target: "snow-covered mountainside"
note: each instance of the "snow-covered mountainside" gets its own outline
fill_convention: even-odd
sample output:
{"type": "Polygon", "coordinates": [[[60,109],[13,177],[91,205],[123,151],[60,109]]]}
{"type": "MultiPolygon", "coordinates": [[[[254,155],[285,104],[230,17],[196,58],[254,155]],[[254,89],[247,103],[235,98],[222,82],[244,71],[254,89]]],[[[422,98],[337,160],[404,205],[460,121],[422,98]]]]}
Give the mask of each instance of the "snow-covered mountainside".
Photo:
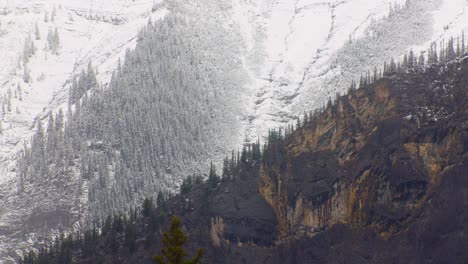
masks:
{"type": "MultiPolygon", "coordinates": [[[[68,93],[73,78],[91,63],[98,72],[97,79],[105,87],[127,49],[133,49],[137,41],[138,30],[147,24],[148,19],[157,22],[175,13],[190,12],[191,19],[209,20],[220,24],[204,30],[207,43],[214,36],[229,34],[219,43],[228,44],[236,47],[227,64],[217,69],[202,66],[192,73],[205,79],[212,77],[210,71],[216,72],[216,79],[226,76],[226,81],[212,85],[230,88],[234,79],[239,80],[235,100],[224,99],[225,112],[234,111],[238,122],[232,122],[233,127],[222,126],[213,135],[217,142],[228,142],[213,146],[217,154],[206,156],[217,160],[235,146],[240,146],[245,136],[250,139],[264,136],[269,128],[285,125],[303,112],[322,106],[329,98],[347,90],[351,81],[381,65],[393,57],[397,58],[412,49],[418,53],[428,48],[431,42],[459,36],[463,29],[468,29],[468,0],[297,0],[250,0],[184,1],[184,5],[170,5],[176,1],[159,2],[139,0],[63,0],[59,1],[45,0],[0,0],[0,116],[0,259],[13,262],[13,256],[20,254],[22,249],[34,244],[40,236],[47,233],[49,225],[79,226],[81,216],[86,215],[88,201],[86,183],[81,183],[72,208],[47,210],[52,199],[33,183],[26,194],[18,195],[17,152],[30,142],[38,120],[47,121],[48,113],[67,109],[68,93]],[[239,61],[231,70],[227,68],[232,61],[239,61]],[[207,34],[211,30],[218,30],[217,34],[207,34]],[[26,201],[27,194],[35,201],[26,201]],[[27,226],[28,233],[24,234],[23,226],[27,226]]],[[[195,55],[214,62],[225,60],[218,56],[227,56],[222,48],[212,51],[213,59],[194,46],[195,55]]],[[[201,37],[195,32],[179,36],[186,41],[201,37]]],[[[168,175],[177,178],[172,182],[179,183],[182,175],[168,175]]],[[[188,167],[197,165],[183,163],[188,167]]],[[[76,182],[81,182],[77,174],[76,182]]]]}
{"type": "Polygon", "coordinates": [[[0,118],[0,260],[15,255],[15,249],[21,250],[17,243],[25,242],[29,246],[34,240],[34,234],[31,234],[31,241],[18,241],[15,234],[19,229],[17,224],[28,215],[32,214],[34,207],[27,204],[22,204],[17,198],[16,156],[19,150],[23,148],[23,143],[28,144],[33,131],[35,120],[44,118],[47,112],[66,107],[69,85],[73,76],[77,74],[91,62],[97,68],[99,81],[106,84],[115,66],[127,48],[134,49],[138,30],[145,25],[150,17],[154,20],[163,18],[168,10],[160,9],[156,12],[151,12],[155,1],[103,0],[75,1],[71,0],[61,1],[17,1],[1,0],[0,8],[0,99],[3,107],[0,118]],[[49,35],[57,29],[58,35],[58,48],[56,52],[52,49],[49,35]],[[28,37],[34,45],[34,54],[27,54],[28,37]],[[30,78],[26,81],[25,71],[29,72],[30,78]],[[25,56],[30,56],[26,63],[25,56]],[[9,245],[7,240],[14,244],[9,245]]]}
{"type": "MultiPolygon", "coordinates": [[[[0,5],[0,46],[1,50],[0,75],[0,92],[5,109],[2,113],[2,128],[0,150],[0,161],[5,165],[0,167],[0,172],[3,176],[16,167],[15,163],[8,163],[15,155],[22,142],[29,139],[32,124],[35,118],[44,116],[49,110],[56,110],[67,102],[68,85],[73,76],[77,74],[91,62],[98,67],[100,81],[106,83],[119,58],[123,56],[126,49],[135,47],[137,32],[147,21],[150,16],[163,17],[167,11],[161,9],[156,13],[151,12],[154,1],[93,1],[15,1],[1,0],[0,5]],[[48,31],[58,29],[59,47],[56,55],[48,46],[48,31]],[[26,41],[29,35],[33,41],[35,51],[27,63],[24,63],[26,41]],[[30,72],[30,82],[24,82],[25,70],[30,72]],[[36,24],[39,34],[36,38],[36,24]],[[7,108],[10,100],[11,110],[7,108]]],[[[0,182],[7,181],[8,177],[1,177],[0,182]]]]}
{"type": "Polygon", "coordinates": [[[241,28],[247,44],[246,66],[250,71],[252,97],[250,115],[248,119],[250,136],[254,137],[263,135],[273,125],[283,125],[302,112],[322,106],[328,98],[333,98],[337,92],[344,93],[352,80],[356,80],[368,70],[373,71],[375,67],[381,68],[385,60],[389,62],[392,57],[399,59],[412,48],[418,55],[420,51],[426,51],[432,41],[438,42],[445,38],[461,36],[462,30],[468,28],[468,2],[463,0],[431,0],[427,1],[385,0],[372,1],[362,0],[301,0],[295,1],[282,0],[257,2],[254,9],[244,1],[235,1],[234,10],[240,21],[241,28]]]}

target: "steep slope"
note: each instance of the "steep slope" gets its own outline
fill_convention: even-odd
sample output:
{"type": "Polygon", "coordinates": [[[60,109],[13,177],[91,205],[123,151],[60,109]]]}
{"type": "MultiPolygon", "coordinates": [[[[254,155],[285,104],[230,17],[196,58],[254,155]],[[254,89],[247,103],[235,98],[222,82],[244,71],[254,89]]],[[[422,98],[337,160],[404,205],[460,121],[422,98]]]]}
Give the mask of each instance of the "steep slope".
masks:
{"type": "Polygon", "coordinates": [[[392,74],[338,99],[286,137],[272,133],[262,159],[258,161],[250,151],[246,151],[218,184],[211,180],[165,202],[158,201],[159,207],[155,210],[150,203],[145,203],[141,212],[106,220],[103,224],[101,236],[95,231],[86,234],[84,240],[68,239],[63,241],[64,249],[54,250],[48,255],[42,255],[46,263],[60,263],[60,258],[64,256],[75,259],[77,263],[151,263],[151,256],[160,250],[161,227],[165,227],[172,214],[183,218],[184,229],[190,236],[190,252],[202,246],[206,252],[203,261],[207,263],[462,263],[467,259],[465,226],[467,217],[467,154],[468,56],[463,59],[431,66],[423,71],[413,69],[392,74]]]}
{"type": "MultiPolygon", "coordinates": [[[[1,181],[9,179],[7,172],[16,166],[9,162],[21,147],[24,140],[29,140],[31,127],[36,116],[43,118],[49,110],[56,110],[67,102],[68,85],[74,75],[76,75],[91,62],[99,68],[99,80],[104,83],[108,81],[118,59],[122,57],[127,48],[134,48],[138,31],[147,21],[151,14],[152,3],[140,1],[130,3],[126,1],[65,1],[61,3],[53,1],[3,1],[0,5],[2,12],[0,19],[1,30],[0,45],[2,50],[0,79],[2,99],[3,104],[10,100],[13,110],[2,113],[2,143],[1,148],[2,156],[1,181]],[[58,29],[60,48],[56,54],[49,48],[48,37],[48,31],[58,29]],[[35,54],[24,64],[26,40],[29,34],[32,38],[35,48],[35,54]],[[24,68],[29,70],[31,82],[24,82],[24,68]],[[36,39],[35,28],[37,23],[40,39],[36,39]],[[11,93],[11,101],[8,97],[9,89],[11,93]],[[52,22],[52,15],[55,11],[55,15],[52,22]]],[[[152,15],[163,17],[166,11],[162,10],[152,15]]]]}
{"type": "Polygon", "coordinates": [[[277,1],[259,4],[257,8],[268,15],[267,19],[257,13],[249,13],[251,28],[247,32],[246,40],[254,39],[264,49],[254,45],[246,59],[247,68],[250,69],[252,96],[250,115],[248,121],[248,135],[254,138],[265,135],[269,128],[286,124],[299,114],[323,106],[327,99],[335,97],[336,93],[344,93],[353,79],[356,81],[368,71],[373,72],[375,67],[380,68],[384,61],[389,62],[392,57],[397,59],[412,48],[416,54],[427,49],[432,41],[439,42],[444,38],[448,40],[451,36],[459,36],[461,31],[468,29],[467,15],[465,11],[468,5],[465,1],[360,1],[277,1]],[[264,36],[259,38],[258,32],[264,32],[264,36]]]}
{"type": "MultiPolygon", "coordinates": [[[[45,120],[49,111],[66,110],[69,86],[73,78],[77,74],[91,62],[98,68],[98,80],[104,84],[108,82],[118,60],[122,58],[127,48],[135,48],[138,30],[147,23],[149,17],[158,20],[166,14],[167,10],[161,9],[152,13],[153,1],[0,1],[0,100],[3,106],[0,118],[0,257],[4,263],[9,255],[16,255],[15,251],[36,242],[37,234],[21,231],[18,223],[36,214],[42,210],[48,211],[51,199],[44,199],[31,195],[32,201],[18,197],[17,153],[30,139],[36,126],[36,120],[45,120]],[[59,46],[57,50],[53,50],[48,40],[50,35],[56,28],[58,32],[59,46]],[[28,35],[32,40],[35,50],[34,54],[30,54],[25,62],[26,47],[28,35]],[[31,79],[26,82],[24,75],[26,69],[31,79]],[[33,205],[37,203],[43,206],[33,205]]],[[[69,211],[62,215],[53,210],[46,222],[54,223],[56,218],[58,222],[67,223],[69,211]]],[[[37,226],[32,222],[36,229],[44,228],[43,223],[37,226]]],[[[42,188],[38,184],[35,189],[40,192],[42,188]]],[[[70,183],[79,180],[73,177],[70,183]]],[[[47,195],[47,190],[43,188],[43,194],[47,195]]]]}
{"type": "Polygon", "coordinates": [[[433,66],[422,72],[412,70],[404,74],[393,74],[339,99],[320,114],[313,117],[290,136],[269,146],[262,163],[241,165],[241,173],[214,189],[204,186],[187,195],[178,197],[168,204],[169,213],[182,216],[185,221],[187,230],[198,245],[208,249],[207,263],[216,263],[222,259],[224,263],[306,263],[310,262],[385,263],[405,262],[414,263],[440,262],[457,263],[467,260],[464,227],[466,222],[467,144],[468,56],[463,61],[433,66]]]}
{"type": "Polygon", "coordinates": [[[163,21],[148,21],[138,34],[138,43],[134,51],[125,51],[125,63],[116,63],[116,69],[107,87],[88,87],[88,81],[95,82],[92,67],[86,72],[80,73],[80,78],[70,81],[72,97],[68,104],[67,123],[58,125],[53,120],[63,120],[62,116],[52,112],[42,116],[33,124],[37,128],[30,147],[21,152],[21,158],[16,170],[18,179],[4,186],[7,199],[1,201],[5,209],[4,222],[5,256],[19,254],[12,249],[21,249],[47,241],[47,231],[76,230],[110,214],[125,211],[139,203],[144,197],[175,188],[183,176],[206,166],[204,161],[224,155],[226,150],[238,146],[242,140],[242,130],[224,130],[227,126],[237,124],[237,116],[242,110],[242,70],[235,55],[242,46],[234,32],[228,35],[224,23],[229,17],[219,1],[204,1],[202,8],[212,16],[201,18],[198,4],[184,1],[173,1],[164,5],[154,5],[154,14],[165,15],[168,8],[170,12],[163,21]],[[47,121],[47,135],[42,131],[47,121]],[[207,41],[206,36],[212,36],[213,40],[207,41]]]}
{"type": "MultiPolygon", "coordinates": [[[[6,110],[2,115],[0,186],[0,240],[5,248],[0,249],[0,257],[20,254],[12,250],[39,243],[49,227],[55,230],[78,228],[95,217],[135,206],[143,196],[163,190],[175,188],[187,174],[206,169],[207,159],[218,160],[229,151],[240,146],[244,137],[249,139],[264,136],[269,128],[286,124],[303,111],[319,107],[337,92],[344,90],[363,73],[393,56],[399,56],[412,46],[417,50],[426,48],[429,42],[460,33],[467,25],[465,10],[467,1],[429,1],[415,0],[405,5],[403,1],[386,0],[314,1],[170,1],[156,5],[151,1],[56,1],[54,22],[50,17],[54,9],[53,3],[49,1],[2,2],[1,35],[2,60],[0,85],[6,110]],[[49,111],[56,112],[59,107],[66,109],[67,93],[74,77],[91,61],[98,71],[97,81],[105,86],[127,49],[136,46],[138,29],[145,26],[150,16],[154,20],[179,16],[207,23],[182,25],[180,40],[173,38],[175,48],[168,51],[172,70],[179,63],[197,59],[200,66],[190,66],[188,72],[175,75],[189,90],[191,77],[198,76],[207,89],[190,90],[213,101],[206,103],[206,108],[199,102],[180,110],[192,111],[198,104],[201,110],[196,117],[206,117],[208,123],[200,122],[200,118],[184,118],[179,123],[188,131],[195,126],[207,130],[195,151],[189,147],[194,138],[180,132],[175,138],[181,144],[175,148],[163,150],[174,154],[162,165],[146,164],[139,171],[127,166],[124,177],[112,177],[116,164],[140,159],[137,146],[132,149],[134,156],[126,160],[114,159],[108,163],[111,181],[110,188],[96,188],[101,171],[95,171],[92,181],[83,176],[83,168],[91,168],[81,160],[93,160],[102,143],[101,138],[81,138],[85,147],[91,149],[88,156],[79,151],[72,152],[74,159],[65,177],[52,162],[50,178],[28,182],[25,193],[16,194],[22,181],[17,172],[16,154],[30,138],[39,120],[48,121],[49,111]],[[41,34],[41,40],[32,40],[37,51],[24,64],[24,40],[30,32],[33,39],[36,20],[41,34]],[[58,53],[52,52],[45,33],[50,29],[58,29],[61,46],[58,53]],[[186,48],[187,43],[199,43],[177,58],[177,49],[186,48]],[[33,81],[25,84],[25,69],[29,70],[33,81]],[[44,21],[45,10],[48,14],[49,22],[44,21]],[[186,158],[191,155],[197,159],[186,158]]],[[[86,128],[87,133],[99,127],[92,122],[107,120],[88,118],[82,113],[84,125],[70,124],[80,131],[86,128]]],[[[165,136],[179,131],[169,125],[172,116],[165,112],[160,122],[165,136]]],[[[135,54],[142,55],[132,62],[123,62],[124,68],[139,67],[138,59],[145,58],[137,46],[135,54]]],[[[156,130],[147,129],[145,136],[151,135],[152,143],[163,139],[156,130]]],[[[153,143],[145,145],[142,137],[134,136],[143,149],[153,147],[153,143]]],[[[139,75],[133,85],[139,87],[148,76],[139,75]]],[[[154,99],[133,94],[134,101],[154,99]]],[[[149,67],[164,67],[155,59],[149,67]]],[[[124,123],[133,130],[138,123],[124,123]]],[[[166,102],[179,102],[170,96],[166,102]]],[[[135,92],[130,81],[127,87],[135,92]]],[[[102,91],[93,89],[89,95],[102,91]]],[[[138,113],[148,114],[147,108],[138,113]]],[[[171,26],[171,19],[164,24],[171,26]]],[[[100,152],[100,158],[108,153],[100,152]]]]}

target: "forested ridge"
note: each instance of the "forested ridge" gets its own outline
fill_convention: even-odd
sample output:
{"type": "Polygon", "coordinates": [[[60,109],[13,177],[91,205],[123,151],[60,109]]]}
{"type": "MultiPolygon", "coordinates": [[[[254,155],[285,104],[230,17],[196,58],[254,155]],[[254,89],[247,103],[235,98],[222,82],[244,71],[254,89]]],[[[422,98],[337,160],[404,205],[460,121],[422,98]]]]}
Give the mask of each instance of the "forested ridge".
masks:
{"type": "MultiPolygon", "coordinates": [[[[100,219],[113,212],[126,211],[144,198],[162,191],[174,189],[183,179],[179,176],[202,171],[208,168],[205,160],[218,159],[241,141],[241,137],[236,130],[225,130],[225,126],[239,126],[237,116],[241,114],[242,105],[238,101],[242,82],[239,78],[239,65],[234,55],[238,49],[229,37],[219,20],[209,17],[200,20],[194,13],[198,9],[190,4],[173,1],[169,4],[172,11],[164,20],[155,22],[149,21],[138,35],[138,43],[135,50],[126,52],[125,59],[117,65],[109,84],[105,87],[96,81],[96,72],[91,63],[70,85],[68,108],[36,120],[36,131],[31,146],[25,146],[18,167],[18,192],[26,190],[33,192],[33,182],[45,188],[65,188],[69,190],[64,196],[69,196],[82,220],[100,219]],[[230,142],[221,142],[218,136],[225,133],[230,142]],[[49,181],[54,183],[49,186],[40,183],[49,181]],[[206,36],[212,36],[209,42],[206,36]]],[[[214,1],[203,4],[214,12],[220,12],[220,3],[214,1]]]]}
{"type": "MultiPolygon", "coordinates": [[[[203,197],[216,193],[236,192],[243,193],[248,190],[232,189],[228,192],[226,186],[242,186],[246,182],[255,183],[256,171],[262,166],[278,164],[285,160],[284,146],[321,122],[338,114],[339,108],[348,98],[362,94],[376,96],[371,89],[379,83],[389,80],[398,79],[400,83],[405,83],[405,77],[409,79],[427,75],[435,79],[430,97],[437,101],[404,98],[402,94],[400,100],[405,104],[406,100],[418,101],[421,105],[415,105],[408,109],[400,109],[404,112],[412,111],[408,119],[417,123],[418,127],[426,127],[430,128],[440,120],[446,120],[463,102],[463,97],[447,96],[446,93],[463,94],[462,85],[451,79],[456,72],[464,69],[458,63],[466,63],[466,47],[462,44],[455,45],[453,40],[449,40],[448,45],[438,52],[435,44],[431,46],[428,57],[421,55],[418,60],[414,54],[405,55],[402,61],[385,63],[382,72],[369,73],[361,78],[360,84],[352,83],[348,95],[336,98],[321,109],[305,114],[303,118],[298,118],[296,123],[289,126],[269,131],[263,146],[259,140],[254,143],[245,143],[243,148],[225,158],[220,176],[212,162],[209,172],[204,175],[197,173],[184,179],[180,188],[180,195],[173,198],[171,193],[158,192],[156,201],[147,197],[141,206],[135,207],[123,214],[115,214],[96,220],[91,230],[64,234],[49,245],[45,246],[38,252],[31,251],[21,262],[26,263],[93,263],[97,261],[109,262],[138,258],[147,259],[158,244],[160,226],[168,222],[168,217],[175,211],[167,204],[179,204],[189,212],[200,206],[200,214],[210,213],[204,204],[192,204],[190,193],[194,192],[203,197]],[[442,85],[446,90],[437,89],[442,85]],[[438,80],[434,73],[441,76],[438,80]]],[[[241,239],[240,242],[247,242],[232,234],[225,234],[227,239],[241,239]]],[[[62,122],[60,116],[54,120],[58,128],[62,122]]],[[[36,137],[45,137],[39,128],[36,137]]],[[[408,88],[402,87],[402,92],[411,93],[408,88]]],[[[263,244],[269,242],[253,240],[257,243],[263,244]]],[[[92,147],[98,149],[102,147],[98,144],[92,147]]],[[[196,234],[200,238],[206,235],[196,234]]],[[[223,208],[229,205],[218,205],[223,208]]]]}

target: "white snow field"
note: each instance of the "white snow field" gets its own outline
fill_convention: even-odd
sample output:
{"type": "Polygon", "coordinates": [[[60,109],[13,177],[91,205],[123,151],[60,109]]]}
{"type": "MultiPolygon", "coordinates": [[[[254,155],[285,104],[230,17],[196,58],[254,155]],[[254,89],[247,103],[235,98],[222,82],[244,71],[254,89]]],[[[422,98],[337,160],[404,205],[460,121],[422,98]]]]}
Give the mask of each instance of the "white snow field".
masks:
{"type": "MultiPolygon", "coordinates": [[[[398,58],[411,49],[417,52],[428,49],[430,42],[460,36],[462,31],[468,32],[468,1],[462,0],[380,0],[219,0],[230,17],[224,26],[229,27],[242,45],[238,55],[244,69],[245,88],[242,102],[237,102],[244,111],[239,113],[240,127],[225,128],[236,129],[250,139],[265,136],[267,130],[286,124],[302,113],[321,106],[338,92],[344,93],[352,80],[358,80],[359,76],[393,57],[398,58]]],[[[119,59],[123,57],[127,48],[134,49],[138,31],[150,18],[155,22],[172,13],[162,4],[148,0],[0,0],[0,263],[14,263],[20,255],[49,233],[49,226],[34,224],[37,215],[41,223],[58,222],[65,227],[79,227],[80,216],[86,215],[87,193],[85,185],[73,207],[48,211],[48,193],[38,194],[39,190],[28,190],[20,196],[17,192],[16,161],[18,151],[29,142],[34,131],[36,118],[45,119],[48,112],[67,108],[68,91],[72,78],[90,63],[98,70],[98,81],[106,85],[119,59]],[[60,41],[60,48],[55,55],[48,47],[47,32],[57,29],[60,41]],[[36,50],[26,64],[24,59],[25,41],[30,36],[36,50]],[[24,80],[25,71],[30,73],[31,79],[27,84],[24,80]],[[40,39],[36,39],[36,23],[40,33],[40,39]],[[28,199],[34,199],[33,205],[28,199]]],[[[203,0],[199,3],[201,16],[211,16],[203,11],[203,0]]]]}

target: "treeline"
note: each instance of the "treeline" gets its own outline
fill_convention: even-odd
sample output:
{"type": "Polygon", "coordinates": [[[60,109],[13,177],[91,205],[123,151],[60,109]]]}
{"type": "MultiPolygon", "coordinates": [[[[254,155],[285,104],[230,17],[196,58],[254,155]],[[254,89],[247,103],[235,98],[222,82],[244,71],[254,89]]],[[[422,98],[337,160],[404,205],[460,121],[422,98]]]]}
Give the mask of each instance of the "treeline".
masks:
{"type": "Polygon", "coordinates": [[[155,233],[158,231],[163,219],[164,215],[167,211],[166,202],[169,196],[161,192],[157,198],[156,203],[151,199],[145,199],[139,208],[130,210],[128,214],[121,214],[109,216],[100,222],[94,223],[92,228],[83,232],[67,233],[62,233],[50,243],[41,247],[38,251],[32,250],[17,261],[21,264],[50,264],[54,263],[61,264],[75,263],[79,259],[84,260],[91,259],[94,263],[105,260],[106,254],[111,255],[124,248],[127,254],[133,254],[137,248],[137,239],[141,239],[145,248],[149,247],[155,243],[155,233]]]}
{"type": "MultiPolygon", "coordinates": [[[[78,260],[92,260],[96,262],[108,256],[113,256],[117,253],[131,255],[140,247],[147,248],[154,244],[160,226],[167,218],[170,213],[170,208],[167,208],[167,200],[172,197],[170,193],[159,192],[156,201],[146,198],[141,205],[135,209],[131,208],[128,213],[109,216],[93,224],[93,228],[82,232],[63,234],[56,238],[53,242],[37,251],[31,251],[21,259],[20,263],[42,264],[53,263],[71,263],[78,260]]],[[[296,123],[276,129],[270,130],[263,146],[258,139],[255,143],[245,143],[242,149],[225,158],[223,163],[222,174],[218,174],[215,165],[211,162],[208,174],[195,174],[184,179],[180,187],[180,194],[185,195],[200,187],[204,187],[201,191],[208,192],[216,189],[221,182],[242,180],[247,176],[243,172],[252,167],[259,166],[263,163],[276,163],[284,158],[283,147],[285,142],[289,140],[291,135],[299,132],[304,128],[320,119],[325,112],[333,112],[336,107],[336,103],[330,101],[325,108],[305,114],[302,119],[297,119],[296,123]]],[[[424,71],[420,67],[417,71],[424,71]]],[[[367,86],[360,89],[368,89],[367,86]]]]}
{"type": "Polygon", "coordinates": [[[373,72],[368,71],[365,75],[361,75],[359,83],[359,87],[353,81],[350,88],[363,87],[373,82],[382,77],[411,70],[417,70],[424,71],[426,67],[435,64],[450,61],[462,56],[468,52],[467,43],[464,32],[462,32],[461,37],[455,38],[450,38],[447,42],[444,38],[438,45],[437,42],[433,42],[427,51],[421,51],[418,55],[412,50],[407,54],[404,55],[400,61],[392,59],[388,64],[385,60],[383,67],[378,70],[376,66],[373,72]]]}
{"type": "MultiPolygon", "coordinates": [[[[81,261],[90,261],[94,263],[109,259],[108,256],[120,257],[131,256],[141,247],[147,249],[155,244],[162,224],[167,220],[171,211],[166,202],[174,196],[168,192],[159,192],[155,200],[151,198],[145,198],[141,205],[136,208],[132,208],[126,213],[107,216],[104,220],[93,222],[92,227],[84,231],[70,232],[64,232],[57,236],[49,244],[41,246],[38,250],[31,250],[18,260],[20,264],[62,264],[75,263],[81,261]]],[[[247,144],[230,159],[226,158],[227,163],[223,169],[223,174],[219,175],[212,162],[208,174],[187,176],[180,187],[180,194],[184,195],[189,193],[198,186],[205,185],[204,191],[209,192],[214,189],[224,181],[243,180],[241,172],[248,167],[255,166],[261,160],[264,155],[257,140],[257,143],[247,144]]],[[[284,135],[280,134],[275,130],[271,130],[269,140],[264,146],[263,152],[268,150],[269,146],[285,139],[284,135]]]]}

